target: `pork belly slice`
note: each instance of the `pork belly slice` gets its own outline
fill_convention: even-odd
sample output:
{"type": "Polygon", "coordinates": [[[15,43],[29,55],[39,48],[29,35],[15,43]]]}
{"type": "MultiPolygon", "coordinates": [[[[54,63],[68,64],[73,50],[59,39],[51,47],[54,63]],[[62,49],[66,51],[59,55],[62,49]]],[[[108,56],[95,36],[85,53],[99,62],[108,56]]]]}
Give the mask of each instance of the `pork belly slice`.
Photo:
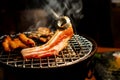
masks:
{"type": "Polygon", "coordinates": [[[59,55],[59,52],[63,50],[67,45],[68,44],[68,40],[70,40],[74,33],[73,32],[72,24],[71,23],[67,23],[63,26],[67,27],[64,29],[57,29],[57,30],[50,40],[45,44],[44,45],[28,48],[22,49],[21,52],[24,59],[39,58],[46,57],[54,55],[59,55]]]}

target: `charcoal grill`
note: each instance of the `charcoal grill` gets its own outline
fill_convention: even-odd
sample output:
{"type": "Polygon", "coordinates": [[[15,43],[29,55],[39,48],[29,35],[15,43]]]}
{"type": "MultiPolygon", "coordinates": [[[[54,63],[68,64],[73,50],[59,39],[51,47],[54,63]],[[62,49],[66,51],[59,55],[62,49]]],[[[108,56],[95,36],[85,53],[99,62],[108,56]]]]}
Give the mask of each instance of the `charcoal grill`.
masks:
{"type": "MultiPolygon", "coordinates": [[[[59,67],[71,65],[79,62],[91,56],[92,54],[93,56],[94,50],[95,44],[94,44],[89,40],[85,37],[77,35],[75,35],[69,40],[68,44],[69,43],[66,48],[61,51],[58,56],[54,55],[54,56],[44,58],[36,59],[25,59],[27,60],[23,59],[23,58],[19,50],[17,51],[12,52],[8,53],[5,53],[3,50],[2,45],[0,48],[0,62],[4,64],[12,67],[25,68],[50,68],[59,67]]],[[[2,39],[5,37],[3,36],[0,39],[2,43],[2,39]]],[[[11,35],[12,37],[15,35],[11,35]]]]}
{"type": "MultiPolygon", "coordinates": [[[[67,80],[71,79],[76,80],[81,79],[79,80],[84,80],[84,79],[87,75],[87,73],[90,67],[91,60],[96,50],[97,45],[96,44],[93,40],[85,36],[81,36],[76,34],[75,33],[69,41],[68,40],[68,44],[59,54],[58,56],[54,55],[50,57],[35,59],[26,59],[28,60],[23,59],[22,54],[21,56],[20,50],[15,50],[14,52],[6,53],[4,51],[1,45],[0,48],[0,63],[3,64],[4,68],[4,76],[5,80],[22,80],[23,78],[23,77],[27,80],[33,80],[37,78],[37,80],[40,80],[41,78],[45,80],[56,80],[56,79],[56,77],[60,77],[57,80],[67,80]],[[47,77],[43,77],[45,76],[49,76],[49,78],[47,77]],[[27,73],[28,75],[28,76],[26,75],[27,73]],[[73,76],[70,76],[71,75],[73,76]]],[[[1,42],[4,37],[3,35],[0,39],[0,44],[1,42]]],[[[12,35],[10,36],[14,37],[17,35],[12,35]]],[[[24,34],[29,34],[29,32],[28,32],[24,34]]],[[[40,44],[39,45],[37,41],[36,41],[39,46],[40,44]]]]}

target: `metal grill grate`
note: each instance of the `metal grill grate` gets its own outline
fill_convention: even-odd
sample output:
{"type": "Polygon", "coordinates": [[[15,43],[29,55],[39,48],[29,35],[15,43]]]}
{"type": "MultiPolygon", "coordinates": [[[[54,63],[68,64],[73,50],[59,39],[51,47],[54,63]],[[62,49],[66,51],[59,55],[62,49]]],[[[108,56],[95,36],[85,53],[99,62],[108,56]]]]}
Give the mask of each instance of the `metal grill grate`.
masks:
{"type": "Polygon", "coordinates": [[[93,44],[86,38],[82,36],[76,35],[74,35],[69,42],[68,46],[63,50],[60,52],[58,56],[53,56],[44,58],[36,59],[31,59],[25,60],[21,57],[23,56],[21,55],[19,50],[14,52],[9,53],[5,53],[2,48],[1,46],[0,49],[0,62],[13,67],[28,68],[51,68],[63,66],[70,65],[79,61],[83,59],[90,54],[93,48],[93,44]]]}

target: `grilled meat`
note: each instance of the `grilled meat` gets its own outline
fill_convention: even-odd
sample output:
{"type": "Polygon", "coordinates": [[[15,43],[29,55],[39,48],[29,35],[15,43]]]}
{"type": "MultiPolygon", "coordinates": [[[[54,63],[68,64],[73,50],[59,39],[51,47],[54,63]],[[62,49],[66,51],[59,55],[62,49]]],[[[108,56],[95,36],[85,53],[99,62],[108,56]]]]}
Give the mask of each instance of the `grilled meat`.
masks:
{"type": "Polygon", "coordinates": [[[10,48],[13,50],[19,48],[27,48],[28,46],[23,43],[22,44],[22,40],[21,42],[19,38],[16,38],[14,39],[10,41],[9,40],[10,48]]]}
{"type": "Polygon", "coordinates": [[[4,37],[6,38],[3,39],[2,45],[5,52],[8,52],[13,51],[18,48],[25,48],[30,47],[30,46],[23,43],[18,37],[14,38],[8,35],[4,37]]]}
{"type": "Polygon", "coordinates": [[[11,41],[11,40],[10,36],[6,36],[3,41],[2,44],[3,47],[6,52],[10,52],[11,50],[9,45],[9,41],[11,41]]]}
{"type": "Polygon", "coordinates": [[[51,28],[44,27],[40,27],[35,31],[31,32],[28,37],[32,39],[37,39],[41,42],[45,42],[44,43],[46,42],[52,37],[53,33],[50,29],[51,28]]]}
{"type": "Polygon", "coordinates": [[[47,36],[50,35],[51,31],[50,28],[44,27],[39,27],[37,31],[38,31],[39,34],[47,36]]]}
{"type": "Polygon", "coordinates": [[[35,42],[31,39],[27,37],[24,33],[20,33],[18,36],[21,41],[28,46],[32,47],[35,46],[35,42]]]}
{"type": "MultiPolygon", "coordinates": [[[[30,48],[28,48],[22,49],[21,53],[22,53],[24,59],[33,58],[38,58],[54,55],[58,55],[60,51],[64,49],[67,45],[69,38],[70,40],[73,35],[73,31],[72,24],[69,22],[65,24],[60,26],[52,37],[48,42],[43,45],[30,48]]],[[[68,17],[67,19],[69,19],[68,17]]]]}

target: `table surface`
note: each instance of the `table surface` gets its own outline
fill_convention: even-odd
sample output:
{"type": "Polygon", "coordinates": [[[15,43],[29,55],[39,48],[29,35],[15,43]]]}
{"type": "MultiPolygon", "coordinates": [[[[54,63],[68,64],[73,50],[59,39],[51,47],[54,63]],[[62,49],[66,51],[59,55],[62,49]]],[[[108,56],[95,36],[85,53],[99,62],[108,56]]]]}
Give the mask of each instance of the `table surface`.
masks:
{"type": "Polygon", "coordinates": [[[120,51],[120,48],[116,48],[106,47],[98,47],[97,49],[97,53],[101,53],[113,51],[120,51]]]}

